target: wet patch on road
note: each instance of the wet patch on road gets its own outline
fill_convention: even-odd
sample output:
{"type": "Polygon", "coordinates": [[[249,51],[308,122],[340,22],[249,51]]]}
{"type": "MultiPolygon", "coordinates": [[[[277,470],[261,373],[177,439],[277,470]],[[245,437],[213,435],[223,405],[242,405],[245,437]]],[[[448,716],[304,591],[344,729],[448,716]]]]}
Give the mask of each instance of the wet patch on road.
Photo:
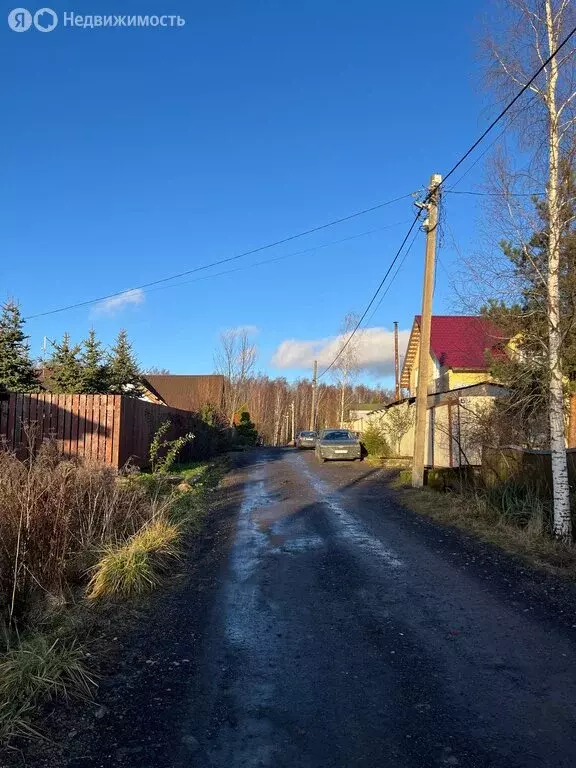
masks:
{"type": "Polygon", "coordinates": [[[405,564],[393,551],[385,546],[380,539],[371,534],[355,517],[346,511],[342,505],[338,494],[333,491],[330,486],[314,474],[308,467],[300,456],[296,455],[291,458],[298,463],[298,470],[305,475],[316,492],[320,496],[321,500],[331,511],[333,520],[337,523],[337,532],[339,537],[352,545],[381,559],[392,568],[402,568],[405,564]]]}

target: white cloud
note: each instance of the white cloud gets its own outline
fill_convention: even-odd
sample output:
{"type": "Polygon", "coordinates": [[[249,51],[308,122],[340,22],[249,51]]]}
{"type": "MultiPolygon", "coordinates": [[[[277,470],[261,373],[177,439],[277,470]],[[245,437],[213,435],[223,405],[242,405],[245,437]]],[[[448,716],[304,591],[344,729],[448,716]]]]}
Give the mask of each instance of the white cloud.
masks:
{"type": "MultiPolygon", "coordinates": [[[[319,368],[327,367],[336,356],[345,340],[342,335],[330,338],[305,341],[293,340],[286,340],[280,344],[273,355],[272,362],[276,367],[283,369],[312,368],[314,360],[318,360],[319,368]]],[[[360,371],[379,376],[394,375],[394,332],[385,328],[376,327],[365,329],[359,334],[357,354],[360,371]]],[[[399,331],[399,346],[401,354],[406,348],[410,332],[409,330],[399,331]]]]}
{"type": "Polygon", "coordinates": [[[124,292],[118,295],[105,300],[95,305],[93,310],[95,314],[114,315],[129,306],[136,306],[142,304],[145,300],[145,292],[141,289],[133,289],[124,292]]]}

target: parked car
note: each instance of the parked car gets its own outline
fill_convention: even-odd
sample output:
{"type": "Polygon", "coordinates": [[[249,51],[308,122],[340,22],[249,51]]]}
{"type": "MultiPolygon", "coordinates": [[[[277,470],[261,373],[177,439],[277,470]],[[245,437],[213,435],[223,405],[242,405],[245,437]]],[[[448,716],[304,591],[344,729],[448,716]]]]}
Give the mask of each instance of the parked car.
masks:
{"type": "Polygon", "coordinates": [[[295,443],[297,449],[312,449],[315,447],[317,434],[313,431],[302,431],[298,433],[296,438],[295,443]]]}
{"type": "Polygon", "coordinates": [[[317,439],[315,449],[316,458],[320,461],[324,462],[328,460],[361,460],[362,456],[362,450],[360,441],[354,432],[344,429],[338,429],[335,428],[322,430],[317,439]]]}

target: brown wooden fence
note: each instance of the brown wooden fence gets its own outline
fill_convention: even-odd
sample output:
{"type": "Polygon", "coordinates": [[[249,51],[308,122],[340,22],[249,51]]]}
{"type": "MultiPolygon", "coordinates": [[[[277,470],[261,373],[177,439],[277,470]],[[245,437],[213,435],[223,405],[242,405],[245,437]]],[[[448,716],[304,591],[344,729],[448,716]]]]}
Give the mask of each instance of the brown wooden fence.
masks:
{"type": "MultiPolygon", "coordinates": [[[[547,494],[551,494],[552,488],[551,454],[550,450],[528,450],[513,446],[498,448],[483,448],[481,476],[484,482],[490,486],[510,481],[523,485],[536,488],[547,494]]],[[[567,461],[569,485],[573,491],[576,487],[576,448],[568,448],[567,453],[567,461]]]]}
{"type": "Polygon", "coordinates": [[[69,457],[77,456],[120,468],[129,460],[141,467],[147,465],[149,446],[160,424],[168,419],[173,423],[167,439],[173,439],[189,432],[195,433],[195,441],[184,450],[184,460],[210,457],[218,448],[219,432],[208,426],[194,413],[166,407],[119,395],[92,395],[20,394],[12,393],[0,402],[0,445],[23,456],[29,450],[31,441],[36,445],[47,439],[54,440],[60,453],[69,457]]]}

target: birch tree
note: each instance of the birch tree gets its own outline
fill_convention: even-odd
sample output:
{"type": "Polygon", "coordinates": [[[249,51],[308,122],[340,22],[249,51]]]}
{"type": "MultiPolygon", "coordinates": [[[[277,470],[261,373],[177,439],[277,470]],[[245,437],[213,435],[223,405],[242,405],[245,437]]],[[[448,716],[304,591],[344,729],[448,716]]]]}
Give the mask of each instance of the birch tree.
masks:
{"type": "MultiPolygon", "coordinates": [[[[552,466],[555,535],[565,540],[571,539],[572,532],[566,452],[562,355],[564,339],[562,335],[559,286],[562,269],[561,240],[569,206],[560,186],[560,165],[562,155],[570,156],[574,141],[576,86],[574,46],[571,40],[529,87],[532,96],[529,110],[524,110],[523,119],[519,121],[521,149],[530,153],[531,161],[526,174],[544,184],[546,190],[547,234],[547,261],[540,277],[545,287],[547,332],[547,377],[549,438],[552,466]]],[[[573,26],[575,12],[573,0],[505,0],[501,3],[503,23],[499,33],[486,44],[491,59],[490,73],[499,94],[506,97],[528,83],[534,71],[546,61],[573,26]]]]}
{"type": "Polygon", "coordinates": [[[234,423],[234,418],[240,406],[247,404],[242,402],[246,395],[247,384],[256,364],[257,354],[256,347],[250,341],[248,332],[243,328],[226,330],[220,335],[220,346],[216,352],[214,359],[216,371],[224,376],[225,383],[224,396],[226,417],[231,427],[234,423]]]}
{"type": "Polygon", "coordinates": [[[347,395],[351,386],[352,382],[358,371],[358,350],[360,338],[360,333],[353,334],[358,324],[359,317],[354,313],[348,313],[345,317],[342,324],[340,338],[340,354],[335,366],[336,374],[336,378],[340,391],[339,420],[341,428],[345,426],[345,413],[347,402],[347,395]]]}

